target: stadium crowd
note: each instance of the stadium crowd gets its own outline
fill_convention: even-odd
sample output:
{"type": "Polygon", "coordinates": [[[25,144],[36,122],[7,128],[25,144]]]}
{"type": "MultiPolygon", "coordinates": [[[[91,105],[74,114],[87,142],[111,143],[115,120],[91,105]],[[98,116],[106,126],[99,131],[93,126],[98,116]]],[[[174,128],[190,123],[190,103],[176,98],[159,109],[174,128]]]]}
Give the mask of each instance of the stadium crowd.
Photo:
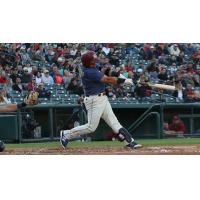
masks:
{"type": "Polygon", "coordinates": [[[127,86],[115,87],[107,85],[107,96],[112,99],[133,97],[137,99],[151,99],[156,93],[161,100],[164,94],[181,102],[195,102],[200,100],[200,44],[196,44],[189,43],[185,44],[167,43],[140,43],[136,44],[126,43],[86,43],[34,43],[0,43],[0,85],[2,89],[6,90],[8,96],[13,91],[17,91],[22,94],[25,91],[39,91],[39,98],[51,98],[51,93],[47,86],[62,85],[67,94],[84,95],[81,79],[81,57],[86,51],[91,50],[96,52],[99,60],[97,67],[104,72],[107,68],[111,68],[114,72],[123,74],[126,78],[132,78],[134,83],[133,87],[127,86]],[[154,90],[149,86],[149,82],[175,85],[177,90],[173,92],[169,91],[154,90]]]}

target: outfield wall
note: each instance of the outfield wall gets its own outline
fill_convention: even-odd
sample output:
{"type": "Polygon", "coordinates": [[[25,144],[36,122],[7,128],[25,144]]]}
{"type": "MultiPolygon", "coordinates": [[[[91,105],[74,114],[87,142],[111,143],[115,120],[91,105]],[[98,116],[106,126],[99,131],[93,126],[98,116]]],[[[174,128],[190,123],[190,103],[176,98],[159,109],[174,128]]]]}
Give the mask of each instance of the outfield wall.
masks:
{"type": "MultiPolygon", "coordinates": [[[[77,104],[48,104],[42,105],[43,104],[28,108],[14,113],[1,113],[0,118],[0,123],[1,127],[0,134],[0,139],[18,142],[48,140],[54,140],[59,138],[59,131],[63,128],[72,128],[75,122],[83,125],[87,121],[85,113],[81,106],[77,104]],[[24,136],[23,119],[26,114],[31,115],[39,124],[41,131],[41,137],[32,137],[28,138],[24,136]]],[[[200,129],[200,103],[194,103],[190,104],[182,103],[170,103],[152,104],[148,103],[144,104],[138,103],[133,104],[129,103],[130,104],[111,104],[114,112],[122,125],[127,128],[135,138],[162,138],[166,136],[163,133],[163,122],[166,121],[170,122],[174,114],[179,114],[181,118],[185,123],[188,135],[193,135],[193,133],[200,129]]],[[[111,129],[101,120],[96,132],[87,136],[93,140],[110,140],[112,135],[111,129]]]]}

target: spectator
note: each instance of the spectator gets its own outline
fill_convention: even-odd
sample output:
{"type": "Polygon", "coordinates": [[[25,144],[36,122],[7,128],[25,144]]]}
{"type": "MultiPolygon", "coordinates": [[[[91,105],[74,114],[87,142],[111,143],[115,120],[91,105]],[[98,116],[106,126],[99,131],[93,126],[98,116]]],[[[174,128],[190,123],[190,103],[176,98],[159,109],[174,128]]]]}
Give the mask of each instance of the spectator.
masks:
{"type": "Polygon", "coordinates": [[[172,121],[172,123],[168,125],[166,123],[165,125],[165,129],[164,133],[167,135],[171,136],[172,135],[180,137],[183,137],[186,132],[186,128],[185,125],[178,115],[174,115],[172,121]]]}
{"type": "Polygon", "coordinates": [[[36,91],[37,90],[36,79],[34,76],[30,82],[29,82],[27,87],[28,89],[28,91],[36,91]]]}
{"type": "Polygon", "coordinates": [[[61,84],[59,85],[63,84],[63,79],[62,74],[61,76],[59,69],[56,73],[55,78],[55,83],[57,84],[61,84]]]}
{"type": "Polygon", "coordinates": [[[194,86],[195,87],[200,87],[200,78],[198,74],[196,74],[193,76],[194,86]]]}
{"type": "Polygon", "coordinates": [[[181,81],[177,80],[179,81],[175,81],[175,86],[176,90],[172,93],[172,96],[176,97],[177,99],[181,101],[185,101],[186,99],[186,91],[183,87],[181,81]]]}
{"type": "Polygon", "coordinates": [[[175,45],[171,45],[171,47],[169,49],[170,55],[175,56],[179,56],[180,54],[180,50],[177,44],[173,44],[175,45]]]}
{"type": "Polygon", "coordinates": [[[42,83],[42,74],[38,71],[35,78],[36,80],[36,85],[40,85],[38,84],[42,83]]]}
{"type": "Polygon", "coordinates": [[[187,84],[186,91],[186,100],[185,101],[189,103],[190,101],[191,103],[194,102],[199,101],[200,100],[199,93],[196,93],[194,90],[194,89],[191,84],[187,84]]]}
{"type": "Polygon", "coordinates": [[[39,94],[39,96],[37,97],[41,98],[45,98],[50,99],[51,95],[51,92],[48,90],[46,90],[43,83],[40,83],[38,86],[37,91],[39,94]]]}
{"type": "Polygon", "coordinates": [[[25,66],[23,70],[24,70],[23,76],[22,74],[21,82],[27,84],[31,81],[32,77],[32,74],[28,72],[28,70],[25,66]]]}
{"type": "Polygon", "coordinates": [[[42,77],[42,81],[44,84],[48,84],[53,85],[54,84],[54,80],[53,80],[52,76],[49,75],[49,71],[48,70],[44,70],[44,73],[42,77]]]}
{"type": "Polygon", "coordinates": [[[21,46],[19,56],[20,54],[21,61],[23,65],[31,61],[31,60],[28,53],[26,51],[26,46],[21,46]]]}
{"type": "Polygon", "coordinates": [[[70,91],[69,92],[72,94],[76,94],[81,95],[85,92],[83,92],[83,88],[80,86],[79,86],[76,78],[72,78],[70,83],[69,84],[68,88],[66,89],[70,91]]]}
{"type": "Polygon", "coordinates": [[[172,65],[168,67],[168,71],[170,76],[174,76],[176,74],[177,68],[176,63],[172,63],[172,65]]]}
{"type": "Polygon", "coordinates": [[[8,79],[10,78],[6,77],[6,72],[5,71],[1,71],[0,76],[0,84],[6,84],[10,81],[8,79]]]}
{"type": "Polygon", "coordinates": [[[106,54],[104,55],[108,55],[110,51],[109,45],[108,44],[102,48],[102,51],[106,54]]]}
{"type": "Polygon", "coordinates": [[[67,88],[68,88],[69,84],[70,83],[72,78],[73,78],[73,74],[71,74],[68,70],[64,70],[64,74],[63,79],[64,87],[67,88]]]}
{"type": "Polygon", "coordinates": [[[159,74],[158,75],[158,79],[160,79],[162,81],[167,81],[168,80],[168,76],[167,71],[165,67],[161,67],[160,70],[159,74]]]}
{"type": "Polygon", "coordinates": [[[10,78],[12,81],[12,83],[16,83],[16,79],[19,77],[20,77],[21,74],[19,72],[17,67],[16,67],[12,69],[11,73],[10,78]]]}
{"type": "Polygon", "coordinates": [[[116,97],[115,93],[113,89],[113,87],[109,86],[106,88],[106,96],[107,94],[108,98],[111,98],[116,99],[116,97]]]}
{"type": "Polygon", "coordinates": [[[26,89],[21,83],[21,79],[18,77],[16,78],[16,82],[12,87],[12,89],[15,91],[19,91],[17,92],[22,93],[23,90],[27,90],[26,89]]]}
{"type": "Polygon", "coordinates": [[[144,74],[140,79],[139,82],[135,88],[134,92],[136,97],[138,97],[142,98],[147,96],[147,93],[149,97],[150,95],[149,90],[151,90],[151,89],[150,85],[149,87],[147,83],[148,79],[144,74]]]}

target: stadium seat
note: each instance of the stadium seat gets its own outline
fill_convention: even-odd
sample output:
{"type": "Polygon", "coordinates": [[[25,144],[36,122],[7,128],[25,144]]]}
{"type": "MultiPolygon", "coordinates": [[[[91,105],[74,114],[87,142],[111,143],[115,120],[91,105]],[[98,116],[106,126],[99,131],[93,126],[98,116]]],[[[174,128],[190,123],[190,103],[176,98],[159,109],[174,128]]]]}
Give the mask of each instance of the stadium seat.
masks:
{"type": "Polygon", "coordinates": [[[56,103],[54,104],[61,103],[62,103],[62,99],[61,99],[58,97],[52,97],[51,99],[51,103],[56,103]]]}
{"type": "Polygon", "coordinates": [[[45,104],[50,103],[50,100],[46,98],[39,98],[39,103],[41,104],[45,104]]]}
{"type": "Polygon", "coordinates": [[[62,98],[62,103],[67,104],[75,104],[75,99],[73,98],[67,97],[69,98],[62,98]]]}
{"type": "Polygon", "coordinates": [[[151,99],[154,100],[160,100],[160,95],[158,94],[151,94],[151,99]]]}
{"type": "Polygon", "coordinates": [[[11,102],[16,103],[21,103],[25,100],[24,99],[20,97],[21,98],[13,98],[11,101],[11,102]]]}
{"type": "Polygon", "coordinates": [[[19,93],[12,93],[9,95],[13,98],[21,98],[23,96],[19,93]]]}

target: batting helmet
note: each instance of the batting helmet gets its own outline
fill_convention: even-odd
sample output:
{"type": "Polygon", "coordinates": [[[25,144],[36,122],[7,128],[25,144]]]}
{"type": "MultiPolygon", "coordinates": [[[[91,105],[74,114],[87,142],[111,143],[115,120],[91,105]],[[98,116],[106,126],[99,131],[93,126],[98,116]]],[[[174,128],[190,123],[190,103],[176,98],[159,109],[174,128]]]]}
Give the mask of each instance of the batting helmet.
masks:
{"type": "Polygon", "coordinates": [[[4,143],[0,140],[0,152],[4,151],[5,147],[4,143]]]}
{"type": "Polygon", "coordinates": [[[81,58],[82,64],[86,67],[95,67],[96,65],[97,60],[97,56],[96,56],[95,52],[91,51],[86,52],[88,53],[83,54],[81,58]]]}

